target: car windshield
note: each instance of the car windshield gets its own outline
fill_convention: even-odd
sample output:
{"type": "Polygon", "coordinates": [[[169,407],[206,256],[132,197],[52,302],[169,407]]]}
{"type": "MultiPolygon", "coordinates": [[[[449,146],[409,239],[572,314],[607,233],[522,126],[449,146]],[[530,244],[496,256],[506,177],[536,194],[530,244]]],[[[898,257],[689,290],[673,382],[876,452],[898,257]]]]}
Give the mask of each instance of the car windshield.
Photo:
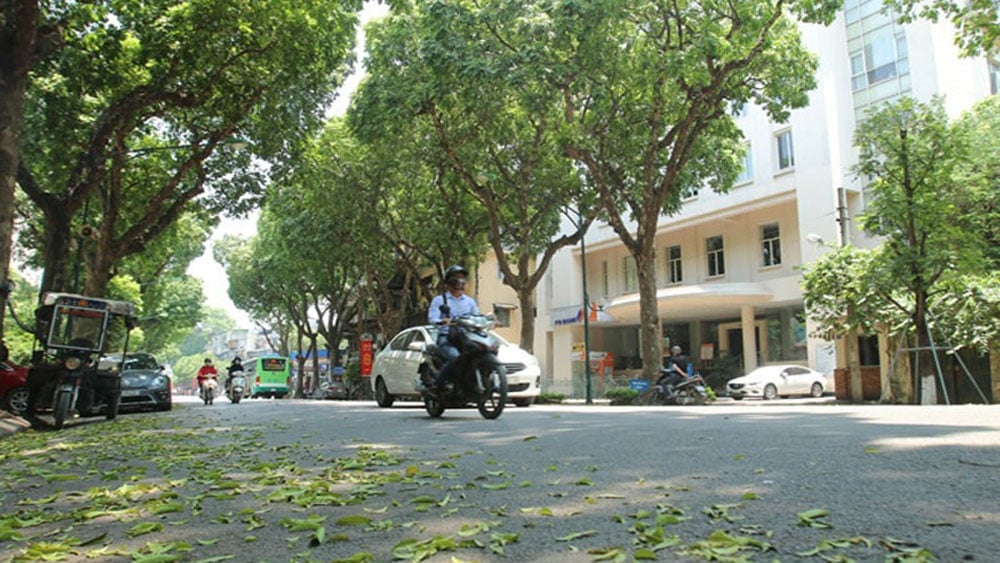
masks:
{"type": "Polygon", "coordinates": [[[130,356],[126,359],[124,370],[155,369],[159,369],[159,366],[155,359],[151,356],[138,356],[134,357],[130,356]]]}

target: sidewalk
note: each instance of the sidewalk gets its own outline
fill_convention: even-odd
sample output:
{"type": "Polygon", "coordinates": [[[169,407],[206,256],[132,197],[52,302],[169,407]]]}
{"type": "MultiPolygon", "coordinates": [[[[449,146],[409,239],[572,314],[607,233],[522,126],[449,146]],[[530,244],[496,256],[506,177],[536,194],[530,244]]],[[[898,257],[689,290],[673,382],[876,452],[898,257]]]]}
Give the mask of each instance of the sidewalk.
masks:
{"type": "Polygon", "coordinates": [[[2,438],[30,428],[30,424],[25,419],[11,414],[4,410],[0,410],[0,440],[2,438]]]}

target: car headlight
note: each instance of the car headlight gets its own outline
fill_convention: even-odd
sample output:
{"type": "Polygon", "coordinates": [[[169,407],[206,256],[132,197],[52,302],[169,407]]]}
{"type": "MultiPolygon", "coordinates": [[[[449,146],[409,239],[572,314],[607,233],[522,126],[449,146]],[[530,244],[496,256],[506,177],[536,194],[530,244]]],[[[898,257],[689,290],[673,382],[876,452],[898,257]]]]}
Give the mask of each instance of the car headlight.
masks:
{"type": "Polygon", "coordinates": [[[76,370],[80,368],[83,362],[81,358],[74,356],[70,356],[65,359],[64,364],[65,368],[69,370],[76,370]]]}
{"type": "Polygon", "coordinates": [[[154,387],[168,387],[169,379],[165,376],[161,375],[156,377],[152,381],[151,385],[154,387]]]}

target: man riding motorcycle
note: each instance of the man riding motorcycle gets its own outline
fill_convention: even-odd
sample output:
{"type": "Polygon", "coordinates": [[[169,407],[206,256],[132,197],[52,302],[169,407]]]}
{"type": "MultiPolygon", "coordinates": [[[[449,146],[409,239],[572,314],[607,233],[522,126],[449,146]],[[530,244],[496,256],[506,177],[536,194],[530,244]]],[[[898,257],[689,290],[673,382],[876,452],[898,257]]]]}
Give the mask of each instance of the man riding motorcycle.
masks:
{"type": "Polygon", "coordinates": [[[437,346],[445,353],[447,360],[438,373],[433,384],[433,391],[440,392],[452,381],[455,361],[459,356],[459,349],[449,341],[449,326],[453,318],[468,315],[479,315],[479,310],[475,300],[464,293],[468,273],[461,265],[452,265],[445,271],[445,281],[446,291],[432,299],[428,312],[428,323],[439,325],[437,346]]]}
{"type": "Polygon", "coordinates": [[[218,380],[218,372],[210,358],[205,358],[203,366],[198,371],[196,376],[200,395],[205,383],[209,378],[218,380]]]}

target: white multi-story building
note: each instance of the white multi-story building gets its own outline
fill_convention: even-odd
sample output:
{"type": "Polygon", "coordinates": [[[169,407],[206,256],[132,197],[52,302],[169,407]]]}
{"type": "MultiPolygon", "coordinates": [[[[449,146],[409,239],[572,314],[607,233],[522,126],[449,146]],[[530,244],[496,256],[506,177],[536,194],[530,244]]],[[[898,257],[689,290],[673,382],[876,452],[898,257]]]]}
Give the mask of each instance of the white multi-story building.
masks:
{"type": "MultiPolygon", "coordinates": [[[[703,191],[686,201],[680,213],[661,221],[656,242],[658,307],[666,345],[679,343],[700,367],[726,361],[741,373],[766,362],[798,362],[831,374],[838,361],[833,344],[812,338],[805,314],[798,267],[819,257],[826,243],[872,244],[850,219],[865,209],[864,185],[850,172],[858,157],[852,141],[856,125],[870,107],[906,95],[925,102],[935,95],[945,96],[945,107],[952,118],[1000,88],[1000,66],[995,58],[960,58],[951,25],[922,22],[901,26],[881,12],[881,0],[848,0],[834,23],[827,27],[810,25],[803,28],[804,42],[819,56],[818,83],[807,107],[793,111],[787,124],[773,123],[761,109],[749,106],[736,117],[748,144],[744,174],[728,194],[703,191]]],[[[613,352],[616,371],[639,367],[639,295],[634,261],[610,227],[596,224],[585,238],[586,257],[579,246],[556,256],[539,291],[534,350],[544,366],[543,388],[553,392],[578,392],[572,359],[584,342],[584,325],[579,314],[583,306],[583,262],[590,302],[599,309],[588,329],[591,351],[613,352]]]]}

